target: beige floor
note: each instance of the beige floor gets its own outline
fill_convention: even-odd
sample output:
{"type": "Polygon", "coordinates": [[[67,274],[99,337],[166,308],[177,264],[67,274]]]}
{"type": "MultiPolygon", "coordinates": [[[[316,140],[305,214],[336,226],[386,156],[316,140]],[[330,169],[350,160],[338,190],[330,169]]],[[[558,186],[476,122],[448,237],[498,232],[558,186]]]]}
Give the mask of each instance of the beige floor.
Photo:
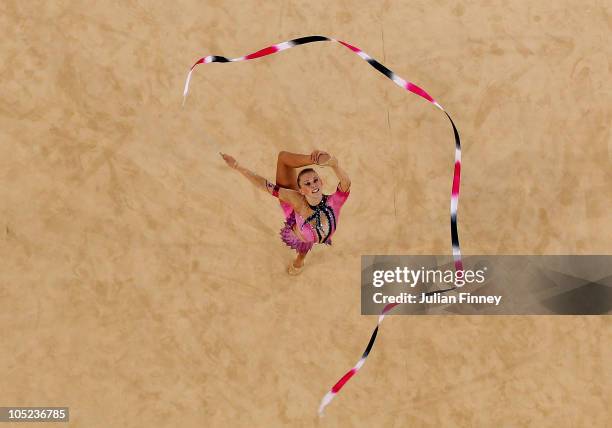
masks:
{"type": "MultiPolygon", "coordinates": [[[[171,2],[7,2],[0,3],[0,227],[0,329],[0,405],[70,406],[73,427],[188,427],[217,426],[604,427],[610,420],[612,325],[609,317],[389,317],[365,366],[318,421],[315,408],[329,387],[359,358],[377,318],[359,315],[360,254],[433,254],[450,252],[448,210],[453,150],[452,132],[443,114],[423,100],[403,92],[343,47],[319,42],[250,63],[207,65],[196,70],[186,107],[180,108],[183,82],[191,62],[207,54],[239,56],[280,41],[315,33],[351,41],[404,77],[424,87],[453,115],[464,141],[462,190],[459,214],[461,244],[465,254],[612,254],[612,161],[610,72],[612,11],[605,1],[513,2],[406,1],[268,2],[178,0],[171,2]],[[291,255],[277,238],[282,216],[276,202],[224,166],[214,151],[222,149],[272,179],[278,150],[309,151],[316,147],[334,152],[352,176],[352,194],[344,209],[333,248],[313,251],[303,276],[293,281],[283,271],[291,255]]],[[[328,192],[335,184],[325,171],[328,192]]]]}

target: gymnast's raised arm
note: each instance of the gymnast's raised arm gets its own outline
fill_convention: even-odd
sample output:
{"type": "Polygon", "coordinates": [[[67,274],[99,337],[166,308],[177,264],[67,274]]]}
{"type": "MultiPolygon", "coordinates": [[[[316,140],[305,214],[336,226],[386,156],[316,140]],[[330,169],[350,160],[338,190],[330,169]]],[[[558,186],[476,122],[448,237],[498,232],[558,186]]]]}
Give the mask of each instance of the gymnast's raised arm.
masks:
{"type": "Polygon", "coordinates": [[[331,167],[336,175],[340,182],[339,185],[339,189],[343,192],[348,192],[350,189],[351,182],[349,177],[345,170],[340,167],[338,160],[335,156],[333,156],[321,166],[327,166],[331,167]]]}
{"type": "Polygon", "coordinates": [[[290,189],[281,188],[255,173],[243,167],[231,156],[226,154],[220,153],[221,156],[229,167],[238,171],[250,181],[254,185],[258,188],[278,197],[282,201],[287,202],[295,208],[300,199],[299,193],[290,189]]]}

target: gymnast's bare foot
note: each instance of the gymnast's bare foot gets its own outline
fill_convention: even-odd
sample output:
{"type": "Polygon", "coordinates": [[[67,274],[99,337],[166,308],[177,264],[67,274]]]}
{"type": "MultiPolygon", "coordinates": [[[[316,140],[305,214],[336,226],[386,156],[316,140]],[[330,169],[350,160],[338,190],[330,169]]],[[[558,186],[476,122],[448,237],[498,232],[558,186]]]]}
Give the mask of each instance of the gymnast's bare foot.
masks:
{"type": "Polygon", "coordinates": [[[288,274],[294,276],[298,275],[302,272],[305,262],[306,253],[299,253],[295,260],[290,262],[290,263],[287,270],[288,274]]]}

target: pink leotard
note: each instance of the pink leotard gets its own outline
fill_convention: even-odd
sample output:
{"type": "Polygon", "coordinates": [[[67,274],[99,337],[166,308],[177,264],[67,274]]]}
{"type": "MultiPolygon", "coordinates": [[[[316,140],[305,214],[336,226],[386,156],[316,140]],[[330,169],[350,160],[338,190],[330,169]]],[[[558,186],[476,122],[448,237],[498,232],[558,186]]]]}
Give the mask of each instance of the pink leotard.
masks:
{"type": "MultiPolygon", "coordinates": [[[[280,232],[281,239],[286,245],[300,253],[304,253],[310,250],[315,243],[319,243],[331,245],[331,238],[337,227],[341,209],[350,194],[350,190],[346,192],[341,191],[338,185],[335,193],[328,195],[324,195],[320,204],[315,207],[311,206],[314,214],[310,217],[306,219],[296,212],[290,204],[280,200],[280,204],[285,216],[285,223],[280,232]],[[319,217],[327,217],[327,228],[316,226],[321,223],[317,221],[317,213],[319,217]],[[296,233],[295,229],[299,230],[300,234],[296,233]],[[314,226],[310,223],[314,221],[314,226]]],[[[273,195],[278,197],[278,190],[276,187],[273,195]]]]}

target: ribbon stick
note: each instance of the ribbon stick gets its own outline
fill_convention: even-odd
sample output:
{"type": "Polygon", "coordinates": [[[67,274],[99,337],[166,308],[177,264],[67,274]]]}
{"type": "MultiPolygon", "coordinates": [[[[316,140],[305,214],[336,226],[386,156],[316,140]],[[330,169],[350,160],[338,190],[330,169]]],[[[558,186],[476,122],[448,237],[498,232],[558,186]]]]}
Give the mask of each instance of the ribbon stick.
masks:
{"type": "MultiPolygon", "coordinates": [[[[187,96],[193,71],[197,65],[216,62],[223,63],[247,61],[267,56],[301,45],[317,42],[335,42],[349,49],[398,86],[423,98],[441,110],[449,120],[453,130],[455,146],[453,175],[450,208],[450,223],[452,252],[456,271],[463,271],[457,224],[457,215],[460,185],[461,165],[461,145],[459,133],[449,113],[432,97],[424,90],[418,86],[402,78],[360,49],[346,42],[323,36],[314,35],[295,39],[270,46],[242,57],[232,58],[210,55],[199,59],[190,69],[186,79],[183,95],[183,106],[187,96]]],[[[359,370],[365,362],[374,344],[380,326],[385,316],[398,304],[390,304],[385,307],[378,319],[378,323],[362,356],[355,366],[343,376],[339,380],[323,398],[319,408],[319,415],[322,415],[325,408],[343,387],[359,370]]],[[[429,295],[449,291],[455,289],[453,288],[425,293],[429,295]]]]}

